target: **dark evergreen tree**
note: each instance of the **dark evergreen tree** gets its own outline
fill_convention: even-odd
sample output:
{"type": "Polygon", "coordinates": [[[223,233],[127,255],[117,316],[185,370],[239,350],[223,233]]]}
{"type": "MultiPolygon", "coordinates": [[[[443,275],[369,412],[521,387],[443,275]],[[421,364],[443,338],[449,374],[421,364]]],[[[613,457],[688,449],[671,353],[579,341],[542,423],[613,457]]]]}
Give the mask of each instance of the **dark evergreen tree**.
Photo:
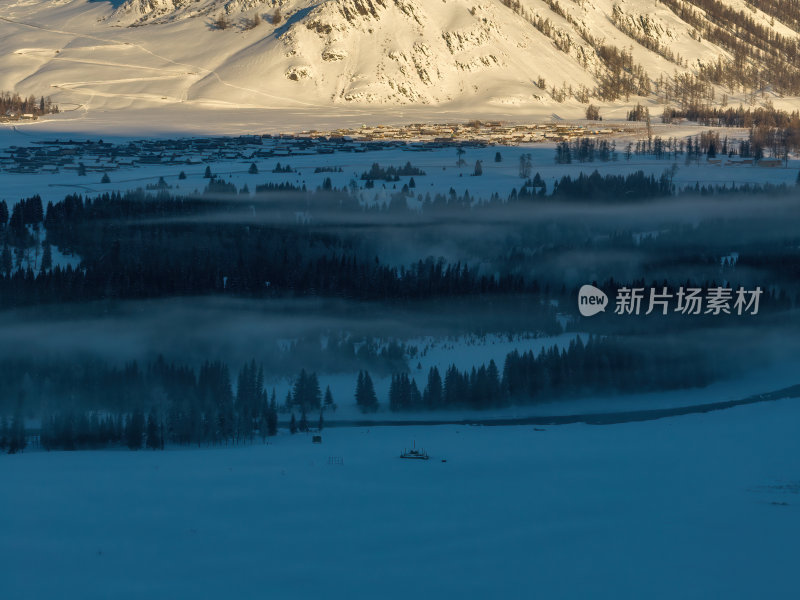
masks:
{"type": "Polygon", "coordinates": [[[26,440],[22,400],[20,400],[17,405],[10,428],[10,433],[8,436],[8,453],[13,454],[24,451],[26,444],[26,440]]]}
{"type": "Polygon", "coordinates": [[[43,243],[43,251],[41,263],[41,270],[46,271],[52,268],[52,252],[51,245],[47,243],[43,243]]]}
{"type": "Polygon", "coordinates": [[[359,371],[356,389],[356,403],[362,412],[375,412],[378,407],[378,402],[371,377],[367,371],[359,371]]]}
{"type": "Polygon", "coordinates": [[[137,409],[126,419],[125,436],[126,443],[129,449],[134,450],[141,449],[143,445],[145,430],[145,420],[143,412],[137,409]]]}
{"type": "Polygon", "coordinates": [[[301,417],[298,426],[299,431],[305,433],[309,431],[309,427],[306,412],[303,407],[301,410],[301,417]]]}
{"type": "Polygon", "coordinates": [[[9,215],[8,206],[5,200],[0,200],[0,230],[4,229],[7,224],[9,219],[9,215]]]}
{"type": "Polygon", "coordinates": [[[319,409],[321,406],[321,393],[318,380],[316,373],[307,373],[303,368],[295,381],[292,392],[291,404],[306,410],[319,409]]]}
{"type": "Polygon", "coordinates": [[[503,401],[499,371],[496,364],[493,359],[490,361],[486,371],[486,403],[490,406],[494,406],[502,403],[503,401]]]}
{"type": "Polygon", "coordinates": [[[269,436],[277,435],[278,425],[278,413],[275,389],[273,389],[271,400],[269,405],[269,409],[267,417],[267,431],[269,436]]]}
{"type": "Polygon", "coordinates": [[[389,391],[389,409],[392,411],[396,411],[401,409],[401,402],[398,379],[397,375],[392,375],[389,391]]]}
{"type": "Polygon", "coordinates": [[[362,408],[362,404],[364,396],[364,376],[363,371],[359,370],[357,378],[355,393],[354,395],[357,406],[364,412],[364,409],[362,408]]]}
{"type": "Polygon", "coordinates": [[[436,409],[441,407],[443,402],[442,381],[438,368],[434,366],[429,371],[426,385],[423,392],[423,405],[428,409],[436,409]]]}
{"type": "Polygon", "coordinates": [[[146,426],[146,448],[156,450],[163,448],[163,442],[161,438],[158,417],[155,409],[151,409],[148,414],[146,426]]]}
{"type": "Polygon", "coordinates": [[[2,420],[0,420],[0,452],[5,452],[9,445],[11,428],[8,419],[6,415],[3,415],[2,420]]]}
{"type": "Polygon", "coordinates": [[[333,398],[332,393],[330,389],[330,386],[326,386],[324,398],[324,409],[332,409],[335,413],[336,405],[333,398]]]}
{"type": "Polygon", "coordinates": [[[2,268],[2,272],[7,276],[10,275],[13,268],[13,260],[11,252],[9,247],[6,242],[3,247],[2,256],[0,259],[0,268],[2,268]]]}

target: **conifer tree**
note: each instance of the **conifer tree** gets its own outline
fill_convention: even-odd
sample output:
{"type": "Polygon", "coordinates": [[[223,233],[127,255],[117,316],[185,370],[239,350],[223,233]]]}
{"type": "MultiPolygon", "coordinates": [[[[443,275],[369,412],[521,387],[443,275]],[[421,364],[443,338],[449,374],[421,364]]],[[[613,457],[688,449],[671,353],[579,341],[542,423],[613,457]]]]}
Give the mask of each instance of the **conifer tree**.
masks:
{"type": "Polygon", "coordinates": [[[7,416],[3,414],[2,420],[0,423],[0,452],[4,451],[8,448],[10,435],[10,425],[7,416]]]}
{"type": "Polygon", "coordinates": [[[389,410],[394,411],[400,410],[401,406],[398,377],[396,375],[392,375],[389,391],[389,410]]]}
{"type": "Polygon", "coordinates": [[[277,434],[278,424],[278,414],[275,390],[273,388],[272,396],[267,417],[267,432],[269,436],[274,436],[277,434]]]}
{"type": "Polygon", "coordinates": [[[22,404],[21,398],[17,405],[13,418],[8,436],[8,453],[13,454],[23,451],[26,446],[26,442],[24,420],[22,404]]]}
{"type": "Polygon", "coordinates": [[[330,387],[331,386],[326,386],[324,398],[324,409],[332,409],[335,413],[336,405],[333,399],[332,393],[330,387]]]}
{"type": "Polygon", "coordinates": [[[143,412],[138,409],[128,416],[125,429],[125,437],[127,446],[132,450],[142,449],[143,443],[143,439],[145,432],[145,421],[143,412]]]}
{"type": "Polygon", "coordinates": [[[301,408],[301,416],[300,421],[298,427],[300,432],[304,432],[304,433],[309,431],[309,427],[306,413],[305,408],[301,408]]]}
{"type": "Polygon", "coordinates": [[[43,251],[41,265],[41,270],[46,271],[52,268],[52,252],[51,245],[47,243],[43,243],[43,251]]]}
{"type": "Polygon", "coordinates": [[[5,242],[2,253],[2,257],[0,260],[0,267],[3,273],[8,276],[11,272],[13,268],[13,260],[11,252],[9,246],[5,242]]]}
{"type": "Polygon", "coordinates": [[[378,403],[371,377],[367,371],[359,371],[356,389],[356,402],[362,412],[376,412],[378,403]]]}
{"type": "Polygon", "coordinates": [[[160,438],[160,434],[158,420],[155,409],[151,409],[148,414],[146,428],[146,447],[153,450],[162,449],[162,442],[160,438]]]}
{"type": "Polygon", "coordinates": [[[434,366],[429,370],[427,382],[423,392],[423,403],[427,409],[434,409],[440,407],[442,404],[442,380],[438,369],[434,366]]]}

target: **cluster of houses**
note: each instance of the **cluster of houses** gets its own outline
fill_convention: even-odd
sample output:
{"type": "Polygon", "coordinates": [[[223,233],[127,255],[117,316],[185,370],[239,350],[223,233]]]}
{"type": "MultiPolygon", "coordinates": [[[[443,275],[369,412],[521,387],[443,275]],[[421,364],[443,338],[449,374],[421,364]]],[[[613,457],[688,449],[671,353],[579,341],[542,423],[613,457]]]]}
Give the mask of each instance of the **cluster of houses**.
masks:
{"type": "Polygon", "coordinates": [[[0,114],[0,123],[4,122],[8,122],[24,120],[37,120],[38,116],[32,113],[23,113],[12,109],[8,109],[4,114],[0,114]]]}
{"type": "Polygon", "coordinates": [[[328,131],[305,131],[299,135],[308,137],[329,139],[344,138],[358,142],[403,141],[411,143],[434,144],[471,143],[478,142],[488,145],[513,145],[551,141],[559,142],[573,138],[608,135],[624,130],[620,127],[599,128],[584,125],[560,123],[532,124],[510,124],[499,121],[472,121],[467,123],[455,124],[412,124],[401,126],[383,126],[369,127],[365,125],[356,129],[339,129],[328,131]]]}
{"type": "Polygon", "coordinates": [[[255,135],[228,137],[139,140],[116,144],[100,141],[53,140],[32,142],[31,146],[13,146],[0,151],[0,172],[27,173],[54,173],[75,171],[83,174],[112,172],[122,167],[132,168],[149,165],[191,165],[240,160],[245,161],[275,157],[372,151],[393,148],[411,151],[422,151],[451,146],[513,145],[612,134],[620,130],[615,128],[597,129],[586,126],[566,124],[510,125],[499,122],[476,122],[463,124],[437,125],[415,124],[397,127],[383,126],[325,131],[307,131],[295,134],[255,135]]]}

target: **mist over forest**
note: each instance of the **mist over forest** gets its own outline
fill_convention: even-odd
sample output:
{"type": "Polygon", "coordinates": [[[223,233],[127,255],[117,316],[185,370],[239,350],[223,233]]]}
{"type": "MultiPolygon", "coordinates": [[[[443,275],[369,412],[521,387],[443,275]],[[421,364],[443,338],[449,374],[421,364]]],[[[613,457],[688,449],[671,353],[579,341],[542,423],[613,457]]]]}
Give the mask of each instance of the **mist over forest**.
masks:
{"type": "Polygon", "coordinates": [[[99,413],[126,425],[133,415],[150,415],[164,428],[166,441],[216,440],[268,430],[266,424],[354,403],[361,413],[493,408],[551,403],[584,396],[701,387],[781,362],[793,349],[789,333],[798,327],[800,235],[792,225],[800,214],[797,186],[748,185],[679,186],[673,182],[676,165],[657,176],[635,171],[615,176],[582,169],[549,187],[521,156],[521,186],[484,196],[458,192],[415,193],[415,180],[426,176],[410,162],[398,169],[375,165],[362,176],[366,184],[336,188],[328,177],[317,188],[269,183],[243,190],[208,171],[204,190],[184,195],[165,183],[104,194],[72,194],[45,204],[34,194],[3,211],[0,298],[3,344],[0,350],[0,412],[37,422],[99,413]],[[648,311],[646,295],[641,314],[618,314],[613,305],[619,288],[653,289],[674,299],[684,289],[762,290],[756,313],[648,311]],[[610,298],[607,310],[587,319],[578,312],[578,288],[592,284],[610,298]],[[235,422],[227,432],[186,434],[188,414],[210,423],[235,422]],[[465,365],[464,348],[501,341],[507,346],[490,357],[475,351],[465,365]],[[243,379],[259,376],[248,399],[236,400],[243,379]],[[386,179],[390,187],[370,200],[374,183],[386,179]]]}

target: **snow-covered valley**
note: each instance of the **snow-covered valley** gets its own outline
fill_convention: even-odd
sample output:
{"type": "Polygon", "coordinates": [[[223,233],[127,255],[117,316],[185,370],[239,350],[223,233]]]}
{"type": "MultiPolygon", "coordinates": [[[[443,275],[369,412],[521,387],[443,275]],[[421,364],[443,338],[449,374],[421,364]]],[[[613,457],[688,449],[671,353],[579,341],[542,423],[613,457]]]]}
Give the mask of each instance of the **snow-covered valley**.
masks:
{"type": "Polygon", "coordinates": [[[800,522],[800,236],[800,6],[796,0],[7,0],[0,2],[0,599],[282,598],[485,598],[775,599],[795,596],[800,522]]]}

